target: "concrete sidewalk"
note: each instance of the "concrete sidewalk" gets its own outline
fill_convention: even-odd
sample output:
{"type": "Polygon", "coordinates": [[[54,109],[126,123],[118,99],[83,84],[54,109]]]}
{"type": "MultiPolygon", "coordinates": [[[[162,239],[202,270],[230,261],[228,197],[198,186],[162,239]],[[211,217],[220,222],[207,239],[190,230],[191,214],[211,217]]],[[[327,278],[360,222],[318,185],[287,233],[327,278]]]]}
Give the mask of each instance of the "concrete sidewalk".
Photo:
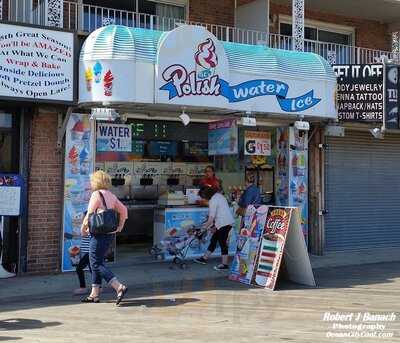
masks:
{"type": "MultiPolygon", "coordinates": [[[[283,281],[279,283],[279,290],[275,292],[248,286],[221,278],[189,281],[189,277],[199,277],[205,273],[209,276],[215,275],[209,267],[195,266],[186,271],[174,270],[171,274],[178,273],[186,281],[178,280],[164,284],[159,283],[167,269],[165,265],[156,264],[146,267],[141,273],[154,276],[161,271],[155,283],[130,290],[120,307],[115,307],[115,294],[108,292],[102,295],[100,304],[83,304],[69,293],[51,294],[46,292],[60,276],[52,277],[48,284],[43,284],[42,295],[28,297],[6,298],[0,299],[0,341],[15,341],[31,343],[83,343],[87,342],[106,343],[116,342],[121,343],[214,343],[228,342],[232,343],[299,342],[309,343],[350,342],[400,342],[400,316],[398,309],[400,282],[400,262],[394,262],[332,268],[314,269],[318,287],[312,288],[294,284],[283,281]],[[356,334],[365,336],[343,338],[343,334],[356,334]]],[[[126,267],[124,277],[139,270],[126,267]]],[[[129,284],[132,288],[135,282],[134,275],[129,275],[129,284]]],[[[72,286],[74,279],[72,275],[64,275],[62,280],[70,279],[72,286]]],[[[8,287],[7,294],[15,294],[13,289],[8,287]]],[[[18,282],[7,280],[15,286],[18,282]]],[[[28,280],[20,277],[19,281],[28,280]]]]}
{"type": "MultiPolygon", "coordinates": [[[[198,265],[188,260],[187,269],[181,269],[169,262],[152,262],[151,258],[145,258],[143,263],[124,261],[116,265],[110,265],[110,267],[120,280],[126,283],[132,288],[139,288],[157,284],[167,284],[173,282],[190,282],[198,280],[206,280],[223,278],[227,276],[227,273],[214,271],[213,266],[218,263],[219,259],[214,259],[206,266],[198,265]]],[[[14,297],[36,297],[46,295],[61,293],[71,293],[73,289],[77,288],[78,284],[77,276],[74,272],[54,275],[24,276],[7,279],[0,279],[0,303],[4,300],[9,300],[14,297]]],[[[347,252],[331,254],[324,256],[310,256],[310,258],[314,271],[323,268],[330,268],[344,266],[371,264],[375,263],[400,261],[400,249],[383,249],[371,251],[359,252],[347,252]]],[[[90,277],[87,273],[87,279],[89,285],[90,283],[90,277]]]]}

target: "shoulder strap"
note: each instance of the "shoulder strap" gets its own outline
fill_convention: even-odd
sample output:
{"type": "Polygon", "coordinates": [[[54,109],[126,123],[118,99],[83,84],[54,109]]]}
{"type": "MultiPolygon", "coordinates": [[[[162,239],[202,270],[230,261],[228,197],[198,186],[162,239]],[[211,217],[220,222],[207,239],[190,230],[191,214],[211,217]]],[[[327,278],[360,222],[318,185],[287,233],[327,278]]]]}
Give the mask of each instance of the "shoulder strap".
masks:
{"type": "Polygon", "coordinates": [[[108,209],[106,203],[105,199],[101,191],[98,191],[98,192],[100,195],[104,206],[106,210],[108,209]]]}

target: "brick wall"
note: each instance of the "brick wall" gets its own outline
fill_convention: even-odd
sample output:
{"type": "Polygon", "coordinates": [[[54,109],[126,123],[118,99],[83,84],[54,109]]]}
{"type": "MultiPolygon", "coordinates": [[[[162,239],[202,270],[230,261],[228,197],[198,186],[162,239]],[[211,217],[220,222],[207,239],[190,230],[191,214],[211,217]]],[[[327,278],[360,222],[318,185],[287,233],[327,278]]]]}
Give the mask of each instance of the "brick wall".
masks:
{"type": "MultiPolygon", "coordinates": [[[[322,21],[323,22],[349,26],[355,28],[355,45],[361,47],[391,51],[391,43],[388,25],[373,21],[347,17],[310,10],[306,8],[305,15],[306,19],[322,21]]],[[[270,2],[270,15],[277,15],[282,14],[291,16],[292,12],[291,6],[280,5],[270,2]]],[[[271,32],[279,33],[278,21],[275,26],[271,28],[271,32]]]]}
{"type": "Polygon", "coordinates": [[[194,21],[212,24],[216,24],[228,26],[234,26],[234,0],[190,0],[189,3],[189,20],[194,21]]]}
{"type": "Polygon", "coordinates": [[[34,115],[31,128],[31,153],[28,199],[29,197],[28,226],[28,254],[27,265],[28,273],[44,273],[59,271],[60,267],[61,225],[62,205],[63,192],[62,185],[63,156],[62,152],[56,149],[57,137],[57,126],[58,120],[56,111],[42,110],[39,113],[34,115]]]}

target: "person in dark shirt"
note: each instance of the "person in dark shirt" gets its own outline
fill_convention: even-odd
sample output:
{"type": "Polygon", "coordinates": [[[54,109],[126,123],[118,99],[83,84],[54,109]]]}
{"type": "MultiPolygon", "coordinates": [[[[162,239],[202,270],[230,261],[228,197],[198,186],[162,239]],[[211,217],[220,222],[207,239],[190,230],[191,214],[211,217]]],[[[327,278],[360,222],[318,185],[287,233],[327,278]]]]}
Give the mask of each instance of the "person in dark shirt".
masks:
{"type": "Polygon", "coordinates": [[[261,197],[260,190],[256,184],[255,183],[255,176],[252,174],[247,174],[246,177],[246,188],[242,195],[241,196],[238,203],[239,207],[236,212],[238,215],[242,216],[245,214],[246,208],[250,205],[257,205],[261,203],[261,197]]]}

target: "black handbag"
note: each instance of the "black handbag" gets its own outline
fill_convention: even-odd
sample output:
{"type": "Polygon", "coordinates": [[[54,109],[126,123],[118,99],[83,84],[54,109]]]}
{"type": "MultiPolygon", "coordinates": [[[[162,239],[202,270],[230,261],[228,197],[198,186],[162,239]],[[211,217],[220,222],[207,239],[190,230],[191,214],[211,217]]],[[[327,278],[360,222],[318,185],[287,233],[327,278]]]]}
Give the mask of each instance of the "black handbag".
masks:
{"type": "Polygon", "coordinates": [[[94,235],[103,234],[108,234],[116,231],[119,223],[118,214],[114,209],[108,209],[104,198],[103,194],[99,191],[105,209],[104,211],[91,213],[89,216],[89,232],[94,235]]]}

